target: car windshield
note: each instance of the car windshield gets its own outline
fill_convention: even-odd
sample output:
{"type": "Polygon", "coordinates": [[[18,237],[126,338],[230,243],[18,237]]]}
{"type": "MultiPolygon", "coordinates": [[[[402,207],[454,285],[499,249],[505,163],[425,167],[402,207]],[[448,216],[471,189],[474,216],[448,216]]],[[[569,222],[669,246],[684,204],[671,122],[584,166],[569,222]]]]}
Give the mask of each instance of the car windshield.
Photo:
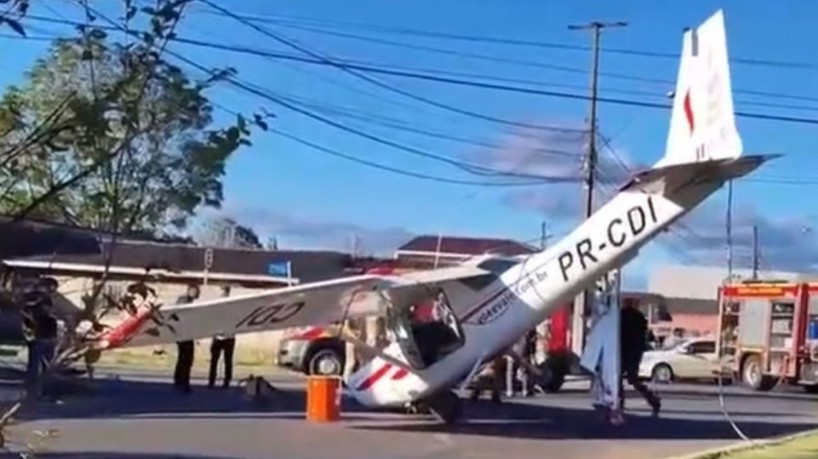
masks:
{"type": "Polygon", "coordinates": [[[658,350],[667,351],[674,350],[688,343],[688,341],[684,340],[686,341],[680,341],[659,347],[658,350]]]}

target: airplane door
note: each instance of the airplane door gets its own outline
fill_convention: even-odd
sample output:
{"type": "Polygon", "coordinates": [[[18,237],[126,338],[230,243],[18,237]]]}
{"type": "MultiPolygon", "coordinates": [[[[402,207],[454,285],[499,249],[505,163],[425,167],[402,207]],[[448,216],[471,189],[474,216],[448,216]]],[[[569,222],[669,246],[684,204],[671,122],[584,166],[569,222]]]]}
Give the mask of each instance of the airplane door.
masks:
{"type": "Polygon", "coordinates": [[[421,369],[429,366],[464,345],[465,336],[462,331],[461,325],[445,293],[441,288],[436,291],[430,289],[429,294],[410,305],[395,305],[389,308],[387,315],[387,324],[407,360],[414,368],[421,369]]]}
{"type": "Polygon", "coordinates": [[[420,369],[424,367],[423,361],[412,332],[410,316],[408,308],[396,306],[391,306],[387,309],[386,320],[386,326],[389,330],[394,340],[399,346],[403,354],[410,366],[420,369]]]}

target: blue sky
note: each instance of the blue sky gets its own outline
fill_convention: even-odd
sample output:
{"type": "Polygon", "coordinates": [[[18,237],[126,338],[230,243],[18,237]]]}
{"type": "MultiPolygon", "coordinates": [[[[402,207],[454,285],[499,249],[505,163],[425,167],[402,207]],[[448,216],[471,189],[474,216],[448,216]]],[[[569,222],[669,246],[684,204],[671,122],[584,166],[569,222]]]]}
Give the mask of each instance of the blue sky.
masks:
{"type": "MultiPolygon", "coordinates": [[[[516,0],[378,2],[213,0],[235,13],[273,17],[280,22],[258,24],[327,56],[416,71],[454,72],[537,82],[538,88],[586,95],[590,57],[587,51],[480,43],[379,32],[371,26],[588,46],[590,34],[568,30],[567,25],[595,21],[628,21],[630,26],[605,32],[602,47],[678,54],[684,27],[698,24],[720,7],[725,10],[730,57],[812,64],[813,69],[734,63],[731,68],[737,111],[818,118],[818,64],[810,47],[811,20],[818,16],[818,4],[804,0],[787,2],[787,9],[770,0],[662,2],[624,0],[616,2],[516,0]],[[352,35],[458,52],[494,56],[507,61],[495,62],[376,43],[339,35],[352,35]],[[747,91],[776,93],[814,101],[754,96],[747,91]],[[788,104],[812,107],[808,109],[771,108],[763,104],[788,104]],[[545,67],[557,65],[575,70],[567,72],[545,67]],[[508,60],[536,63],[517,66],[508,60]]],[[[255,227],[262,236],[276,234],[281,246],[349,248],[354,233],[366,250],[382,252],[418,232],[537,240],[544,218],[557,236],[575,224],[581,191],[579,183],[512,187],[460,186],[401,176],[326,155],[271,133],[260,133],[230,161],[225,181],[226,199],[223,211],[255,227]]],[[[174,43],[170,48],[207,67],[233,66],[242,80],[282,95],[360,111],[366,116],[394,119],[405,125],[496,146],[481,146],[431,138],[343,116],[322,114],[357,129],[430,153],[493,166],[513,163],[526,172],[571,171],[582,145],[547,132],[526,130],[448,112],[373,86],[331,67],[276,60],[174,43]],[[532,155],[536,148],[566,151],[575,155],[532,155]]],[[[747,152],[774,152],[787,154],[755,175],[734,187],[740,244],[747,245],[747,228],[755,223],[760,226],[765,267],[806,267],[818,260],[811,234],[800,230],[812,226],[816,212],[808,198],[816,188],[815,126],[742,118],[738,120],[747,152]],[[781,183],[781,177],[814,180],[800,185],[781,183]]],[[[264,108],[276,114],[275,128],[356,157],[415,172],[464,180],[483,180],[449,165],[415,156],[329,127],[226,84],[210,94],[215,102],[230,109],[248,113],[264,108]]],[[[443,104],[521,123],[582,127],[588,108],[586,101],[517,94],[376,75],[380,81],[443,104]]],[[[629,285],[641,285],[652,262],[722,262],[723,192],[689,218],[677,236],[665,237],[627,270],[629,285]]],[[[602,52],[599,95],[652,102],[666,102],[664,95],[674,87],[677,59],[602,52]]],[[[602,133],[611,139],[617,155],[631,163],[653,163],[663,152],[669,117],[667,110],[600,104],[599,122],[602,133]]],[[[226,16],[206,12],[207,7],[195,3],[179,29],[180,37],[292,54],[296,52],[226,16]]],[[[48,42],[0,37],[1,85],[20,82],[27,67],[47,50],[48,42]]],[[[70,2],[33,2],[32,15],[81,19],[81,11],[70,2]]],[[[30,19],[27,23],[30,35],[43,36],[71,33],[70,27],[30,19]]],[[[95,2],[108,7],[119,2],[95,2]]]]}

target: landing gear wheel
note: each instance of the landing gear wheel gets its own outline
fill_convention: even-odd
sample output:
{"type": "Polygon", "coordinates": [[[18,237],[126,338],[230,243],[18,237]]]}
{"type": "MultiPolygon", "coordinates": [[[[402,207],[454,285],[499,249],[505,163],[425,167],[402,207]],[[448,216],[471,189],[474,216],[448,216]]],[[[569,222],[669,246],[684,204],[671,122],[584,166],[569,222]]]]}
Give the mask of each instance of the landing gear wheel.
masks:
{"type": "Polygon", "coordinates": [[[446,391],[429,398],[426,403],[430,411],[446,425],[453,425],[459,420],[462,414],[462,402],[459,396],[455,393],[451,391],[446,391]]]}
{"type": "Polygon", "coordinates": [[[419,402],[414,402],[408,403],[405,407],[406,414],[414,415],[423,414],[429,414],[429,408],[426,403],[421,401],[417,401],[419,402]]]}

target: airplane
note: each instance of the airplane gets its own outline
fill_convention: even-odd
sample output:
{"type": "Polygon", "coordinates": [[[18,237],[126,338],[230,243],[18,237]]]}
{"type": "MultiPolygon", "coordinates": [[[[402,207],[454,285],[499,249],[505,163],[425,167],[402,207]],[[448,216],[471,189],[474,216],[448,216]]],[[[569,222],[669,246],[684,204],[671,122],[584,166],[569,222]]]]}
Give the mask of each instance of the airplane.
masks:
{"type": "Polygon", "coordinates": [[[154,345],[209,337],[225,331],[236,334],[311,325],[330,325],[350,318],[383,315],[391,342],[381,350],[370,347],[348,332],[341,336],[372,357],[344,381],[351,396],[367,407],[391,408],[421,402],[448,424],[461,417],[461,400],[452,389],[471,379],[483,364],[500,355],[522,335],[544,321],[557,308],[607,274],[636,258],[641,248],[731,180],[747,175],[777,155],[743,156],[743,145],[735,123],[723,10],[719,10],[697,28],[684,31],[682,52],[665,154],[652,168],[636,173],[612,199],[560,241],[543,251],[515,260],[481,257],[458,266],[398,275],[368,274],[245,295],[151,309],[132,317],[104,334],[95,345],[98,352],[121,347],[154,345]],[[413,304],[437,299],[437,321],[414,325],[410,316],[413,304]],[[166,327],[151,324],[155,315],[161,316],[166,327]]]}

